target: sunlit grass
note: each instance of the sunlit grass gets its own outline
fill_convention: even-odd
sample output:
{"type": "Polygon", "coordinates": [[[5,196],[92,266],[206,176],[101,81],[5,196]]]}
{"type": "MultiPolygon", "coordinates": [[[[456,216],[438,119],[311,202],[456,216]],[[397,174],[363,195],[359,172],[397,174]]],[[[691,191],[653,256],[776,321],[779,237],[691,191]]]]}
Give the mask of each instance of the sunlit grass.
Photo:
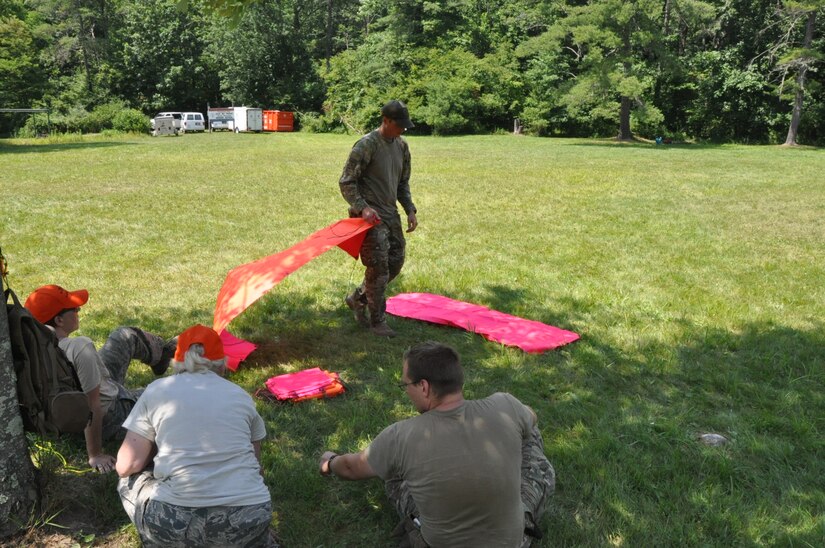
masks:
{"type": "MultiPolygon", "coordinates": [[[[252,393],[270,376],[315,365],[340,372],[351,389],[343,398],[292,405],[258,404],[269,431],[263,459],[281,533],[288,546],[387,546],[395,519],[379,481],[349,484],[318,477],[315,464],[323,449],[359,450],[384,426],[414,412],[394,385],[404,348],[420,340],[435,339],[454,345],[464,357],[469,397],[483,397],[496,390],[510,391],[537,411],[548,454],[558,473],[558,490],[544,524],[546,546],[821,545],[825,540],[824,387],[825,219],[825,152],[768,147],[619,145],[605,141],[535,139],[509,136],[435,138],[409,136],[413,159],[412,187],[421,225],[408,239],[408,264],[390,292],[426,291],[472,302],[581,333],[581,341],[555,352],[532,356],[457,330],[397,319],[391,322],[401,335],[391,341],[375,339],[355,326],[341,298],[361,278],[361,266],[335,249],[293,274],[230,325],[231,332],[261,345],[233,379],[252,393]],[[718,432],[732,441],[719,449],[696,443],[701,432],[718,432]]],[[[230,268],[284,249],[347,214],[336,183],[354,136],[287,134],[254,135],[210,134],[167,138],[75,139],[69,142],[12,141],[0,144],[0,187],[3,191],[0,243],[10,263],[12,285],[21,297],[45,282],[90,289],[91,300],[82,313],[81,332],[101,344],[112,327],[135,322],[169,337],[196,322],[210,324],[217,292],[230,268]]],[[[152,374],[136,365],[129,382],[149,383],[152,374]]]]}

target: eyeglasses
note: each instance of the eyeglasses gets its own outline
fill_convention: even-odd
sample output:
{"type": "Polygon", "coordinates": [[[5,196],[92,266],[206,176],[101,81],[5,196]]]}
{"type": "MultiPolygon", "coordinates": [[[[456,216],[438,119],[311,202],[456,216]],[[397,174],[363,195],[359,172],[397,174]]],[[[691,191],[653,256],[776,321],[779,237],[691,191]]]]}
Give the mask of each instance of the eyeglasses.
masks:
{"type": "Polygon", "coordinates": [[[400,390],[405,390],[407,386],[419,384],[421,380],[417,381],[409,382],[401,382],[396,384],[400,390]]]}

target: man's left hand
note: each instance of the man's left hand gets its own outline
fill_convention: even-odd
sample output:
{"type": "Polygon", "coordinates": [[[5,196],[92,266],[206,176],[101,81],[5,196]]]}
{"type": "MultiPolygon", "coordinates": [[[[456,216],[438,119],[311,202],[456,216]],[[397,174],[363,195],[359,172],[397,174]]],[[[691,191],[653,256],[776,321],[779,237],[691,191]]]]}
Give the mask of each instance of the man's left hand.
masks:
{"type": "Polygon", "coordinates": [[[408,233],[412,232],[417,228],[418,224],[416,213],[410,213],[408,216],[408,227],[406,231],[408,233]]]}

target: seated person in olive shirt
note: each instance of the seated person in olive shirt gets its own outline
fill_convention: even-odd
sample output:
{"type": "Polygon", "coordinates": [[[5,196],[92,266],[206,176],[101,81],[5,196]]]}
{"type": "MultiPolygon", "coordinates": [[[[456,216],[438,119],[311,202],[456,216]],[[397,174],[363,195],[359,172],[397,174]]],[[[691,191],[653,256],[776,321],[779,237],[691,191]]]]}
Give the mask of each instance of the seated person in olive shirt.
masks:
{"type": "Polygon", "coordinates": [[[429,341],[415,346],[405,353],[400,385],[421,415],[395,423],[383,430],[364,451],[340,455],[327,450],[320,459],[321,474],[352,480],[379,477],[385,481],[387,493],[405,523],[409,543],[413,546],[528,546],[534,537],[540,537],[538,525],[555,485],[555,473],[544,453],[535,413],[510,394],[498,393],[481,400],[464,400],[463,395],[463,372],[458,355],[451,347],[429,341]]]}

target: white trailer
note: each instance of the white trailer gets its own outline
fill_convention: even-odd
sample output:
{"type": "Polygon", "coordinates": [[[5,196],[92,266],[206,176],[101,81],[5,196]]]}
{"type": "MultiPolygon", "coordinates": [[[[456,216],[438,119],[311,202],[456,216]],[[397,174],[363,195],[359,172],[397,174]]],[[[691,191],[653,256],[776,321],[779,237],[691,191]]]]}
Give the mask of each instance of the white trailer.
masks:
{"type": "Polygon", "coordinates": [[[235,133],[244,132],[261,132],[263,129],[263,116],[261,108],[245,107],[234,107],[234,129],[235,133]]]}
{"type": "Polygon", "coordinates": [[[234,108],[230,107],[220,107],[216,108],[208,107],[207,112],[209,131],[224,130],[232,131],[234,128],[234,108]]]}
{"type": "Polygon", "coordinates": [[[178,135],[181,131],[180,127],[176,127],[175,122],[178,121],[170,116],[159,115],[152,120],[152,136],[171,135],[178,135]]]}

